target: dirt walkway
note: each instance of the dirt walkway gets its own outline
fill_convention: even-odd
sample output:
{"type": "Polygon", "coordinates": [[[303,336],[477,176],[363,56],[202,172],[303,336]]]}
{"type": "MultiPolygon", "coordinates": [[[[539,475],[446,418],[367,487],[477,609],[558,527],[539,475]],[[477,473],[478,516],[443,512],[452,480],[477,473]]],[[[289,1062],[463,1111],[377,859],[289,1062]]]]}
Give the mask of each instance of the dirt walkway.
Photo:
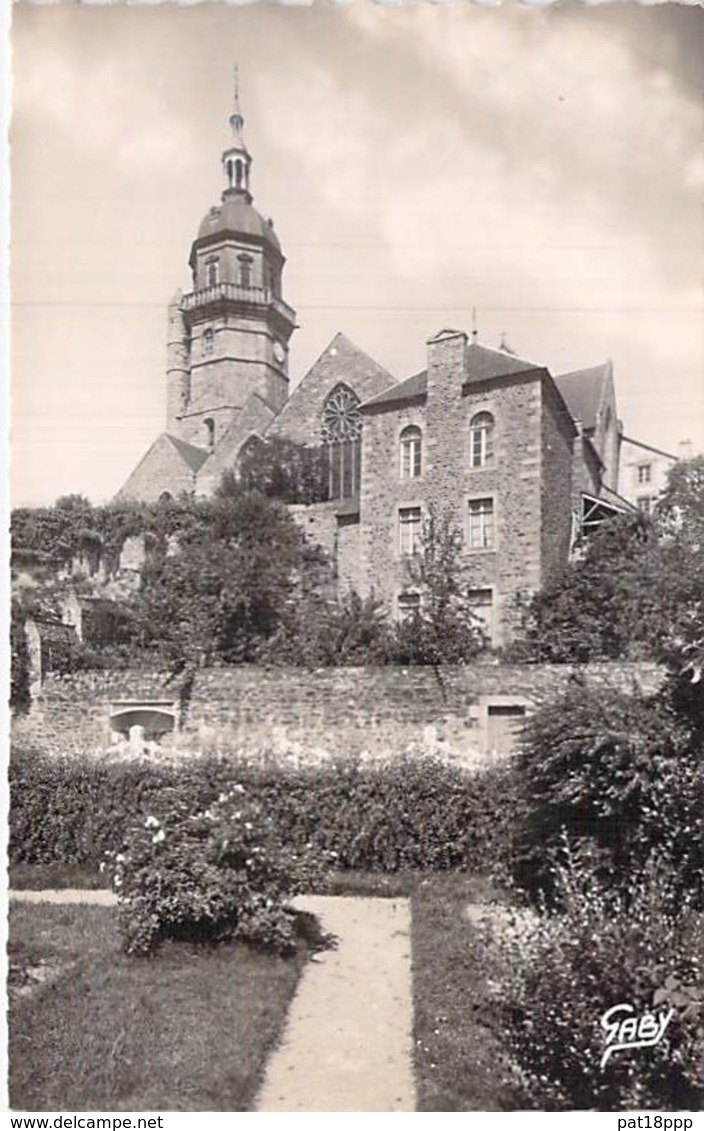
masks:
{"type": "Polygon", "coordinates": [[[297,900],[296,905],[319,916],[324,930],[332,932],[340,939],[337,949],[324,952],[306,968],[291,1008],[281,1045],[272,1055],[256,1107],[258,1111],[311,1112],[414,1111],[416,1099],[412,1065],[412,1006],[410,909],[409,900],[343,897],[308,897],[297,900]]]}
{"type": "Polygon", "coordinates": [[[88,904],[100,906],[115,906],[117,901],[115,895],[111,890],[99,889],[49,889],[47,890],[10,890],[8,896],[10,901],[34,903],[69,904],[88,904]]]}

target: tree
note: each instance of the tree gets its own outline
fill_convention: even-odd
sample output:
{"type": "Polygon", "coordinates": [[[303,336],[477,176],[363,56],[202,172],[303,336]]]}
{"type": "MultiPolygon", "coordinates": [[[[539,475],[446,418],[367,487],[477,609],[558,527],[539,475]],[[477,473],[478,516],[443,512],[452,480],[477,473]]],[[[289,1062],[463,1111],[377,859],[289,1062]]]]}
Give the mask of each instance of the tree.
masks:
{"type": "Polygon", "coordinates": [[[231,496],[246,491],[256,490],[268,498],[277,499],[288,504],[309,504],[328,500],[328,474],[327,451],[323,445],[314,447],[303,445],[282,437],[262,439],[254,437],[242,448],[237,472],[226,471],[217,492],[218,496],[231,496]]]}
{"type": "Polygon", "coordinates": [[[199,521],[180,534],[176,552],[157,555],[144,569],[142,593],[136,610],[142,646],[154,648],[173,664],[181,667],[208,663],[217,658],[230,662],[256,659],[258,645],[273,634],[280,623],[301,559],[301,536],[283,506],[255,492],[244,492],[233,498],[219,498],[200,504],[199,521]]]}
{"type": "Polygon", "coordinates": [[[422,528],[420,552],[412,557],[407,564],[409,587],[418,590],[421,604],[414,616],[397,627],[395,657],[399,662],[435,665],[446,663],[464,663],[473,658],[486,646],[487,640],[479,619],[468,604],[461,557],[463,541],[450,509],[440,513],[432,506],[422,528]]]}
{"type": "Polygon", "coordinates": [[[696,669],[703,641],[697,646],[697,625],[704,623],[704,457],[675,464],[652,519],[639,514],[621,515],[607,522],[585,542],[582,556],[568,565],[559,579],[533,599],[526,612],[523,636],[518,648],[534,659],[558,662],[581,662],[604,659],[653,659],[668,663],[675,662],[674,652],[685,648],[689,667],[696,669]]]}

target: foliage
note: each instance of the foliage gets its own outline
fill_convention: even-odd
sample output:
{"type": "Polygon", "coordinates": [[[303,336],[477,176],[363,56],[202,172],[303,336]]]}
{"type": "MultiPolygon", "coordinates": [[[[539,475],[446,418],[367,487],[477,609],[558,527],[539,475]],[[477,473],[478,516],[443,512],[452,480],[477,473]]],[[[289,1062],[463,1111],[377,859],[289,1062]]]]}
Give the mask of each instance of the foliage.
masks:
{"type": "Polygon", "coordinates": [[[418,591],[421,598],[419,610],[414,616],[398,624],[394,651],[397,662],[433,665],[445,663],[463,663],[475,657],[487,643],[486,638],[479,621],[468,607],[461,558],[463,541],[461,531],[456,527],[451,510],[440,512],[431,507],[422,528],[420,552],[409,559],[407,565],[409,587],[418,591]]]}
{"type": "Polygon", "coordinates": [[[27,712],[31,706],[30,683],[30,661],[28,644],[25,631],[25,619],[17,605],[14,601],[11,607],[10,636],[10,707],[15,713],[22,714],[27,712]]]}
{"type": "Polygon", "coordinates": [[[384,607],[373,595],[363,599],[352,589],[341,599],[327,598],[319,588],[310,589],[301,599],[293,600],[279,630],[260,651],[259,658],[267,663],[311,667],[379,665],[386,663],[393,655],[393,636],[384,607]]]}
{"type": "Polygon", "coordinates": [[[328,500],[329,481],[328,452],[325,446],[307,446],[282,437],[269,437],[265,440],[254,436],[244,447],[240,455],[237,472],[226,471],[217,492],[222,497],[230,497],[245,491],[256,491],[268,498],[289,504],[312,504],[328,500]]]}
{"type": "Polygon", "coordinates": [[[180,528],[177,548],[172,552],[154,555],[143,571],[143,587],[134,612],[140,627],[139,644],[165,656],[169,662],[179,665],[209,663],[216,657],[231,663],[254,659],[260,642],[275,633],[292,588],[294,571],[302,565],[301,537],[282,504],[276,503],[255,492],[246,492],[233,497],[223,497],[199,504],[199,512],[189,529],[180,528]]]}
{"type": "MultiPolygon", "coordinates": [[[[584,662],[603,659],[654,659],[669,662],[672,643],[704,622],[704,457],[676,463],[669,473],[668,482],[651,519],[641,515],[622,515],[607,522],[583,542],[576,557],[554,583],[542,591],[525,607],[522,638],[509,651],[515,658],[559,662],[584,662]]],[[[704,639],[700,630],[697,640],[704,653],[704,639]]]]}
{"type": "Polygon", "coordinates": [[[141,762],[105,762],[87,756],[61,757],[16,748],[10,763],[10,862],[98,865],[106,850],[119,850],[133,819],[166,812],[181,805],[206,807],[212,797],[238,783],[245,786],[248,796],[263,806],[289,850],[302,853],[310,841],[317,852],[337,852],[339,868],[394,872],[409,868],[432,870],[508,869],[516,818],[510,774],[502,768],[473,775],[429,757],[368,764],[349,761],[299,768],[270,765],[247,765],[233,759],[197,759],[172,766],[141,762]]]}
{"type": "Polygon", "coordinates": [[[526,609],[522,643],[511,650],[519,657],[542,661],[579,663],[602,659],[650,659],[654,653],[654,643],[661,633],[668,600],[659,587],[660,564],[654,527],[643,515],[617,517],[605,523],[583,544],[581,555],[570,563],[558,580],[535,596],[526,609]]]}
{"type": "Polygon", "coordinates": [[[704,1067],[704,973],[701,962],[701,918],[686,897],[672,909],[669,862],[663,867],[656,854],[630,876],[627,892],[616,892],[601,885],[587,854],[568,855],[554,873],[562,912],[558,915],[542,914],[496,940],[500,956],[496,975],[498,1000],[504,1013],[509,1043],[527,1106],[544,1110],[699,1110],[704,1067]],[[653,1047],[613,1052],[602,1069],[600,1062],[605,1048],[600,1019],[607,1009],[622,1002],[634,1006],[636,1016],[672,1008],[676,1011],[661,1041],[653,1047]]]}
{"type": "Polygon", "coordinates": [[[673,873],[671,887],[674,900],[682,890],[699,891],[704,863],[704,768],[700,743],[692,741],[691,731],[673,710],[666,693],[653,697],[595,687],[576,681],[563,697],[542,707],[527,723],[517,765],[525,814],[517,850],[517,877],[524,886],[551,893],[551,861],[565,828],[572,842],[590,842],[598,856],[597,871],[603,881],[618,886],[642,865],[656,847],[670,860],[673,873]]]}
{"type": "Polygon", "coordinates": [[[321,854],[312,852],[312,844],[296,852],[283,843],[263,805],[248,795],[241,783],[236,783],[203,810],[195,811],[184,801],[170,806],[158,817],[152,814],[130,826],[121,852],[109,854],[109,866],[118,900],[120,929],[126,953],[150,954],[165,938],[215,942],[234,938],[284,953],[294,953],[295,913],[287,901],[299,892],[321,887],[323,875],[321,854]]]}

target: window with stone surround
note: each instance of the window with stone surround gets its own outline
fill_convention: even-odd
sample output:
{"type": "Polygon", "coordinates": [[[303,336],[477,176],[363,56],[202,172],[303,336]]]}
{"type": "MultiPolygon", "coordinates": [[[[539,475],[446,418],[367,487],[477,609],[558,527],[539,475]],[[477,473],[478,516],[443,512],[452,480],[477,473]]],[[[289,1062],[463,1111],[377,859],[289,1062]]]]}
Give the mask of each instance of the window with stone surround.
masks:
{"type": "Polygon", "coordinates": [[[422,438],[421,429],[416,426],[408,426],[402,432],[400,438],[400,473],[401,479],[406,480],[420,478],[422,471],[422,438]]]}
{"type": "Polygon", "coordinates": [[[398,514],[399,538],[399,550],[402,555],[414,555],[419,553],[421,548],[422,520],[420,505],[411,507],[400,507],[398,514]]]}
{"type": "Polygon", "coordinates": [[[360,401],[354,391],[344,384],[337,384],[324,403],[321,430],[321,437],[328,453],[329,469],[329,500],[355,497],[359,492],[360,482],[362,417],[359,409],[360,401]]]}
{"type": "Polygon", "coordinates": [[[494,433],[495,421],[491,413],[483,411],[473,416],[470,422],[470,467],[475,468],[484,466],[493,459],[494,449],[494,433]]]}
{"type": "Polygon", "coordinates": [[[420,593],[413,591],[407,591],[398,594],[397,605],[398,621],[401,623],[407,623],[414,620],[419,615],[421,606],[421,598],[420,593]]]}
{"type": "Polygon", "coordinates": [[[214,332],[212,327],[207,327],[203,330],[202,339],[202,352],[206,354],[213,352],[214,342],[214,332]]]}
{"type": "Polygon", "coordinates": [[[637,482],[640,484],[651,483],[651,464],[645,463],[637,466],[637,482]]]}
{"type": "Polygon", "coordinates": [[[219,279],[219,260],[216,258],[211,258],[206,261],[206,286],[210,287],[218,285],[219,279]]]}
{"type": "Polygon", "coordinates": [[[206,447],[211,450],[213,449],[215,442],[215,421],[211,418],[206,418],[203,422],[205,431],[206,447]]]}
{"type": "Polygon", "coordinates": [[[469,549],[473,550],[493,548],[495,539],[494,522],[494,506],[492,497],[476,499],[468,501],[468,535],[467,544],[469,549]]]}
{"type": "Polygon", "coordinates": [[[491,643],[493,639],[493,590],[489,588],[470,588],[467,592],[467,602],[474,616],[480,623],[491,643]]]}
{"type": "Polygon", "coordinates": [[[238,279],[239,285],[245,288],[250,288],[252,285],[252,271],[253,257],[244,253],[238,256],[238,279]]]}

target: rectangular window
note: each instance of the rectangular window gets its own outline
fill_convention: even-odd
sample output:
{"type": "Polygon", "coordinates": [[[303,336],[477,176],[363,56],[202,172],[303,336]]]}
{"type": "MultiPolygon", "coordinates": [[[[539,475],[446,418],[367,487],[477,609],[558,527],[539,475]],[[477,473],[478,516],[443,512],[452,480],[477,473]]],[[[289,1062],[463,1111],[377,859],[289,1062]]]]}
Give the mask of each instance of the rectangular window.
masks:
{"type": "Polygon", "coordinates": [[[493,498],[470,500],[468,507],[468,545],[470,549],[487,549],[494,547],[494,523],[493,498]]]}
{"type": "Polygon", "coordinates": [[[403,623],[411,621],[417,616],[420,611],[421,598],[419,593],[413,592],[407,592],[399,594],[398,601],[398,618],[399,622],[403,623]]]}
{"type": "Polygon", "coordinates": [[[651,483],[651,464],[640,464],[637,469],[637,479],[638,483],[651,483]]]}
{"type": "Polygon", "coordinates": [[[412,555],[419,553],[421,546],[421,507],[407,507],[399,509],[399,546],[401,554],[412,555]]]}
{"type": "Polygon", "coordinates": [[[493,591],[489,588],[468,589],[467,596],[467,602],[475,617],[480,623],[489,640],[493,642],[493,591]]]}

